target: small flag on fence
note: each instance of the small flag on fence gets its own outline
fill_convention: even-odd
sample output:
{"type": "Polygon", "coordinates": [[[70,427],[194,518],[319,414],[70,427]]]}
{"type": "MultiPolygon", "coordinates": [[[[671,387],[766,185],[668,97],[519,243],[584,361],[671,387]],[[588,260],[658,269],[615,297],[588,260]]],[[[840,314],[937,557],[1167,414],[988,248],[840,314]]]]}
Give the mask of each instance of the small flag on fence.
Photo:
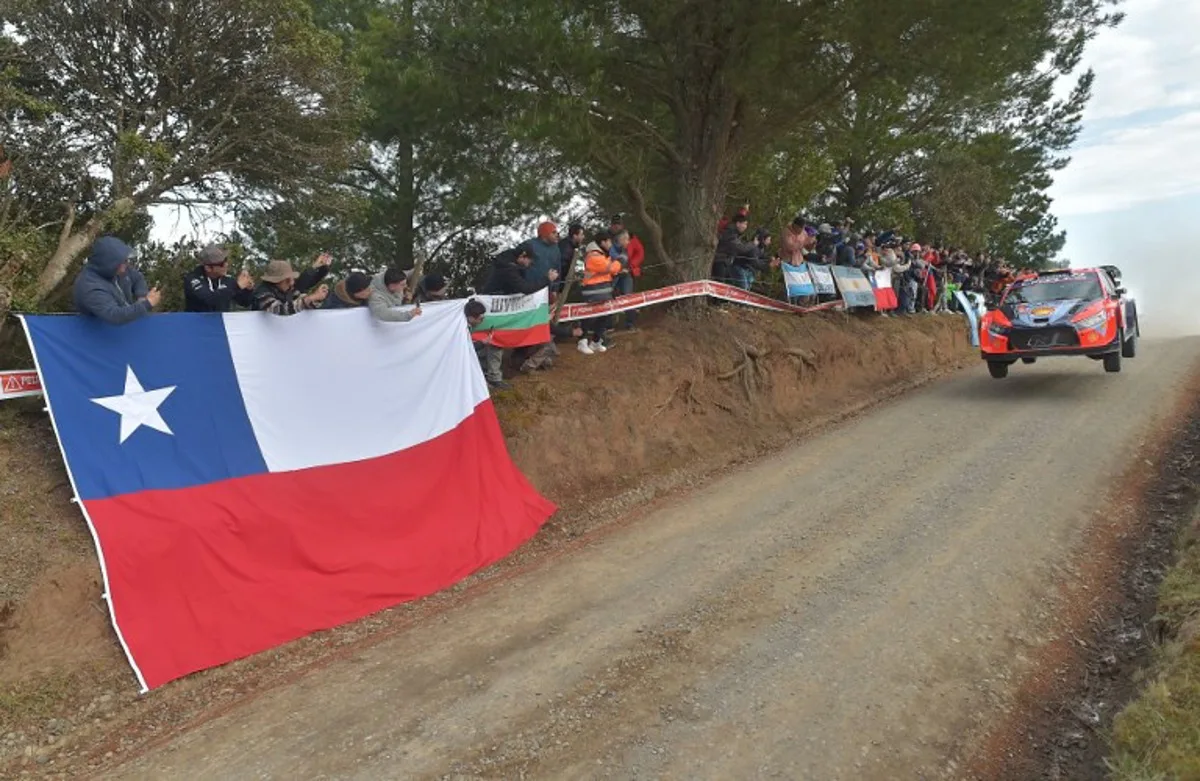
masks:
{"type": "Polygon", "coordinates": [[[823,295],[836,295],[837,291],[831,271],[830,266],[819,264],[806,264],[815,287],[818,294],[823,295]]]}
{"type": "Polygon", "coordinates": [[[792,265],[784,263],[782,267],[788,298],[812,297],[818,294],[809,272],[807,263],[802,263],[798,265],[792,265]]]}
{"type": "Polygon", "coordinates": [[[892,269],[881,269],[874,272],[873,281],[875,288],[874,292],[876,301],[876,308],[880,311],[889,311],[898,308],[898,298],[892,284],[892,269]]]}
{"type": "Polygon", "coordinates": [[[842,266],[835,266],[832,270],[843,299],[848,307],[875,307],[876,302],[874,289],[861,270],[857,268],[842,266]]]}

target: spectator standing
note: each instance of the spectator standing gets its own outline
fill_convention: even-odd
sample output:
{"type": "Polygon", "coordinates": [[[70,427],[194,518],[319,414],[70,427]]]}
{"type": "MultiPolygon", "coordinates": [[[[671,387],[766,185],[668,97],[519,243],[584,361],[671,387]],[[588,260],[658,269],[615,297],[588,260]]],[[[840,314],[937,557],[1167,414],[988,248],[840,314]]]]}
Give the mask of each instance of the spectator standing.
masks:
{"type": "MultiPolygon", "coordinates": [[[[613,294],[614,298],[632,294],[634,290],[632,267],[632,262],[630,258],[630,249],[632,245],[632,239],[629,233],[625,228],[621,227],[617,233],[613,234],[613,245],[610,251],[610,258],[621,265],[621,271],[615,275],[613,282],[613,294]]],[[[636,322],[636,310],[630,310],[624,313],[624,331],[634,331],[636,322]]],[[[640,275],[641,260],[639,259],[637,266],[640,275]]]]}
{"type": "Polygon", "coordinates": [[[742,236],[748,228],[748,217],[738,214],[720,235],[714,259],[714,270],[713,277],[718,281],[738,286],[748,290],[753,280],[752,270],[747,273],[748,264],[757,264],[759,252],[756,244],[743,240],[742,236]]]}
{"type": "MultiPolygon", "coordinates": [[[[511,385],[503,380],[502,363],[503,351],[494,345],[489,332],[485,340],[473,340],[473,345],[486,381],[490,387],[499,390],[511,390],[511,385]]],[[[486,308],[483,303],[475,299],[470,299],[464,307],[464,312],[470,333],[483,322],[486,315],[486,308]]]]}
{"type": "Polygon", "coordinates": [[[333,309],[356,308],[367,306],[371,292],[370,287],[371,277],[361,272],[352,272],[346,279],[338,282],[334,286],[331,295],[327,296],[322,304],[321,309],[333,309]]]}
{"type": "Polygon", "coordinates": [[[236,280],[228,274],[228,252],[220,246],[213,244],[202,249],[198,256],[199,265],[184,277],[185,312],[230,312],[234,303],[251,310],[254,306],[254,283],[249,273],[242,269],[236,280]]]}
{"type": "MultiPolygon", "coordinates": [[[[486,295],[529,295],[548,286],[558,280],[558,270],[551,268],[547,280],[537,281],[528,277],[535,262],[531,249],[526,243],[518,247],[499,254],[493,261],[492,269],[483,290],[486,295]]],[[[551,368],[558,354],[557,346],[552,341],[529,348],[522,348],[516,358],[521,361],[519,370],[524,373],[551,368]]]]}
{"type": "Polygon", "coordinates": [[[492,260],[492,268],[481,292],[491,295],[528,295],[546,287],[548,283],[558,280],[558,272],[552,269],[549,275],[550,279],[540,282],[532,279],[531,270],[535,262],[531,248],[528,244],[524,244],[499,254],[492,260]]]}
{"type": "Polygon", "coordinates": [[[407,272],[395,267],[390,267],[372,277],[369,287],[368,304],[370,312],[375,319],[385,322],[408,322],[422,313],[419,306],[408,310],[400,309],[405,303],[405,292],[407,284],[407,272]]]}
{"type": "Polygon", "coordinates": [[[312,268],[302,273],[295,272],[287,260],[273,260],[269,262],[267,268],[254,292],[254,306],[256,310],[283,316],[292,315],[304,310],[319,308],[328,295],[328,286],[322,285],[312,293],[308,292],[324,278],[328,272],[332,259],[328,254],[322,254],[317,259],[312,268]]]}
{"type": "MultiPolygon", "coordinates": [[[[621,264],[610,257],[613,240],[608,231],[600,231],[593,237],[593,241],[587,247],[584,264],[585,268],[581,288],[581,294],[584,302],[588,304],[602,303],[612,299],[614,277],[621,272],[621,264]]],[[[599,316],[589,319],[584,326],[585,332],[590,333],[590,340],[587,335],[578,342],[578,350],[585,355],[605,352],[608,348],[605,344],[605,333],[611,326],[611,316],[599,316]]]]}
{"type": "Polygon", "coordinates": [[[750,205],[748,201],[736,210],[732,218],[728,216],[722,216],[718,223],[717,229],[718,239],[730,225],[740,220],[749,223],[750,205]]]}
{"type": "Polygon", "coordinates": [[[430,274],[423,277],[418,284],[412,298],[413,303],[418,305],[427,302],[442,301],[446,299],[448,291],[448,285],[444,276],[440,274],[430,274]]]}
{"type": "Polygon", "coordinates": [[[527,280],[538,285],[538,289],[548,286],[552,281],[549,276],[550,272],[559,269],[561,265],[561,251],[559,247],[559,237],[557,226],[552,222],[546,221],[538,225],[536,237],[527,243],[533,260],[524,275],[527,280]]]}
{"type": "Polygon", "coordinates": [[[583,244],[585,230],[581,224],[572,223],[569,227],[567,236],[559,241],[560,260],[558,265],[559,279],[551,288],[556,292],[562,289],[563,283],[576,259],[576,256],[583,244]]]}
{"type": "Polygon", "coordinates": [[[132,322],[150,313],[161,302],[161,295],[157,288],[149,291],[143,275],[129,264],[134,250],[115,236],[104,236],[95,241],[86,264],[76,278],[73,287],[73,303],[77,312],[95,317],[110,324],[121,325],[132,322]]]}
{"type": "Polygon", "coordinates": [[[801,217],[797,216],[784,230],[781,237],[780,256],[782,261],[794,266],[799,265],[805,261],[806,250],[809,237],[805,230],[805,220],[801,217]]]}

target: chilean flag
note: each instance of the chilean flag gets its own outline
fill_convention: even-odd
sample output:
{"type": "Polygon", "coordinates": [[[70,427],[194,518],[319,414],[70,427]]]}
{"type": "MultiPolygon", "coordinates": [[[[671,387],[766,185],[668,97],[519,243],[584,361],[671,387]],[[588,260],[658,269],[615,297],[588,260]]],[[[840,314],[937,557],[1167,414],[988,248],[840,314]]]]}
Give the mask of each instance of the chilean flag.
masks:
{"type": "Polygon", "coordinates": [[[440,590],[507,555],[534,534],[556,509],[533,488],[510,460],[462,314],[462,301],[424,305],[422,316],[407,323],[380,323],[363,310],[312,311],[285,318],[258,313],[156,315],[119,327],[78,316],[27,316],[23,319],[71,481],[97,545],[113,624],[144,691],[193,672],[218,665],[440,590]]]}

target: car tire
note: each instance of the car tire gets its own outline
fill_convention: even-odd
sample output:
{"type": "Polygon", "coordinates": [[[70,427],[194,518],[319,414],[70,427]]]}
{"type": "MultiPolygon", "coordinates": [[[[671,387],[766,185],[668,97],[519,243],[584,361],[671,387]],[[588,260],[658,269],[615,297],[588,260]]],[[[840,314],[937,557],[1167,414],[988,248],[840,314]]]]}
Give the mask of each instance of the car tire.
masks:
{"type": "Polygon", "coordinates": [[[1009,368],[1009,364],[1005,362],[995,361],[989,361],[987,365],[991,376],[996,379],[1002,379],[1007,377],[1009,368]]]}
{"type": "Polygon", "coordinates": [[[1122,364],[1122,356],[1121,352],[1114,352],[1103,355],[1104,370],[1109,373],[1120,373],[1122,364]]]}
{"type": "Polygon", "coordinates": [[[1020,360],[1025,364],[1030,365],[1036,363],[1036,357],[1024,357],[1020,360]]]}
{"type": "Polygon", "coordinates": [[[1131,359],[1136,357],[1138,339],[1138,335],[1135,333],[1123,342],[1121,352],[1123,358],[1131,359]]]}

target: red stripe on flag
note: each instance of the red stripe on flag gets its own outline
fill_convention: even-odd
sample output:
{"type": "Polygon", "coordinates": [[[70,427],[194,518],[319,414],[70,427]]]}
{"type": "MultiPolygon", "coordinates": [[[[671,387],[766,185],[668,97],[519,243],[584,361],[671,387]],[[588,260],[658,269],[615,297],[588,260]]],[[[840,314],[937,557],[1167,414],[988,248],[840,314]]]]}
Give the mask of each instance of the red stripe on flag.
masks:
{"type": "Polygon", "coordinates": [[[147,492],[85,503],[102,548],[115,620],[146,685],[152,688],[189,673],[231,661],[438,591],[507,555],[532,536],[556,509],[534,490],[509,457],[490,401],[484,402],[453,431],[405,451],[360,462],[230,480],[189,489],[147,492]]]}
{"type": "MultiPolygon", "coordinates": [[[[551,335],[549,323],[525,329],[496,330],[490,333],[491,341],[494,346],[504,349],[541,345],[551,341],[551,335]]],[[[488,341],[489,331],[472,333],[473,340],[479,342],[488,341]]]]}
{"type": "Polygon", "coordinates": [[[898,298],[894,289],[890,287],[878,287],[874,289],[877,310],[882,311],[889,311],[898,308],[898,298]]]}

